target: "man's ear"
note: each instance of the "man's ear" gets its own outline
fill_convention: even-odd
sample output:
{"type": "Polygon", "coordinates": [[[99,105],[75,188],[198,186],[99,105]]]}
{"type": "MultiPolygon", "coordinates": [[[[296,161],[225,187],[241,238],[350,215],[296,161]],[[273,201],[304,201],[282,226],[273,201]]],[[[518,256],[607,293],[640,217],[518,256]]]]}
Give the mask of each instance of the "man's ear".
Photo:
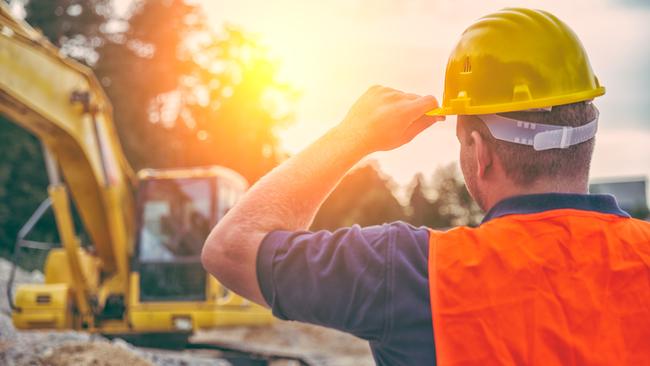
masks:
{"type": "Polygon", "coordinates": [[[478,131],[472,131],[470,135],[471,142],[473,143],[475,147],[474,151],[476,162],[476,170],[477,178],[485,179],[487,175],[491,173],[493,166],[494,159],[492,151],[488,145],[487,141],[483,137],[478,131]]]}

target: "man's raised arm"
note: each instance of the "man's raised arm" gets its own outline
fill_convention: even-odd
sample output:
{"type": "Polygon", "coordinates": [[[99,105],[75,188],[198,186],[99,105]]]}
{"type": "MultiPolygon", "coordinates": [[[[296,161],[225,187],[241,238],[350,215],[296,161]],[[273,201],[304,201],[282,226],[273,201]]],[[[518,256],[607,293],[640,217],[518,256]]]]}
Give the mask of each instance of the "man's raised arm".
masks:
{"type": "Polygon", "coordinates": [[[257,303],[266,305],[258,284],[256,273],[256,258],[259,246],[266,235],[273,230],[286,230],[295,231],[308,229],[319,207],[349,169],[368,154],[376,151],[393,149],[410,141],[418,134],[442,117],[432,117],[423,115],[438,106],[435,97],[409,94],[385,87],[373,86],[352,107],[343,121],[301,152],[287,160],[257,182],[212,230],[203,248],[202,261],[204,267],[224,285],[239,294],[257,303]]]}

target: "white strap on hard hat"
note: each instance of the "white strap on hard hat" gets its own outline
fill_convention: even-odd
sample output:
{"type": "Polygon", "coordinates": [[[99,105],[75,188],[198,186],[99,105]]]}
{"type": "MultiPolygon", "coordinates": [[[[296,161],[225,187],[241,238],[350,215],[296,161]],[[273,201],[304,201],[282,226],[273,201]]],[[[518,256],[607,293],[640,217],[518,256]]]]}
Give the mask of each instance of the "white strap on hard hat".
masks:
{"type": "Polygon", "coordinates": [[[485,123],[494,138],[505,141],[520,144],[532,146],[536,151],[546,150],[559,148],[562,149],[585,142],[594,137],[597,131],[598,121],[598,112],[593,120],[586,124],[578,127],[570,127],[528,122],[504,117],[496,114],[482,115],[475,115],[485,123]]]}

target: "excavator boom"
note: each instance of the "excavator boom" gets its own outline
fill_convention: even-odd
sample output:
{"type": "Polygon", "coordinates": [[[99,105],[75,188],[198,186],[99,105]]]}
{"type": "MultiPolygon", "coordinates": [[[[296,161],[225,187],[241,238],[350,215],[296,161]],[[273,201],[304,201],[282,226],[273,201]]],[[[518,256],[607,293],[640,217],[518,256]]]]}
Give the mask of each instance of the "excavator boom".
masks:
{"type": "Polygon", "coordinates": [[[112,122],[111,107],[101,87],[89,68],[62,56],[55,47],[46,40],[44,36],[26,23],[12,18],[6,4],[0,3],[0,112],[39,138],[56,159],[83,223],[101,262],[102,271],[108,274],[119,273],[126,278],[127,272],[127,257],[131,243],[126,242],[133,231],[133,201],[130,189],[134,174],[123,154],[112,122]]]}

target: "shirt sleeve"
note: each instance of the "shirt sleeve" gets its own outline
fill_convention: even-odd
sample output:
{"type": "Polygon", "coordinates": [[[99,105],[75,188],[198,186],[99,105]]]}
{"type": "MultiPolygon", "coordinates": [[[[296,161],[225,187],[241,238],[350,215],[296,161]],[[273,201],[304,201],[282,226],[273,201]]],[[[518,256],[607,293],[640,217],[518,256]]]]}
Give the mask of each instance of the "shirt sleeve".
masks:
{"type": "MultiPolygon", "coordinates": [[[[401,251],[412,251],[413,255],[398,255],[398,259],[415,257],[426,264],[426,253],[422,253],[422,245],[429,241],[426,231],[398,222],[390,224],[362,228],[357,225],[332,232],[327,231],[307,232],[273,231],[265,237],[258,252],[257,263],[258,280],[263,295],[276,317],[286,320],[296,320],[338,329],[368,340],[381,342],[387,329],[393,322],[394,270],[395,248],[398,241],[401,251]]],[[[417,262],[413,268],[398,271],[421,271],[427,267],[417,262]]]]}

